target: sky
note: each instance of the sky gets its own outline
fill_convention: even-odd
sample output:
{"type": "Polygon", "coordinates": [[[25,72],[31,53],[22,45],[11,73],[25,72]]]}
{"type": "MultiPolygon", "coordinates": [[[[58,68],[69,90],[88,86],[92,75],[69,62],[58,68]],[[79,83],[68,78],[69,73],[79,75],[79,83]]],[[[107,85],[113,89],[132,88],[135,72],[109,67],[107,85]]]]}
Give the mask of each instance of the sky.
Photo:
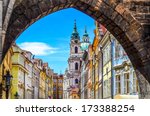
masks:
{"type": "Polygon", "coordinates": [[[85,14],[75,9],[71,8],[68,9],[62,10],[61,10],[46,16],[43,18],[37,21],[29,27],[17,38],[16,42],[19,46],[21,49],[26,50],[31,51],[34,56],[35,54],[35,58],[39,58],[43,60],[43,62],[48,62],[50,68],[55,70],[53,72],[65,74],[64,73],[66,68],[68,68],[68,62],[67,62],[69,55],[70,45],[69,47],[72,31],[73,33],[74,21],[75,20],[76,20],[77,26],[78,31],[80,35],[81,40],[84,33],[85,26],[90,37],[90,41],[92,42],[94,38],[95,21],[92,18],[85,14]]]}

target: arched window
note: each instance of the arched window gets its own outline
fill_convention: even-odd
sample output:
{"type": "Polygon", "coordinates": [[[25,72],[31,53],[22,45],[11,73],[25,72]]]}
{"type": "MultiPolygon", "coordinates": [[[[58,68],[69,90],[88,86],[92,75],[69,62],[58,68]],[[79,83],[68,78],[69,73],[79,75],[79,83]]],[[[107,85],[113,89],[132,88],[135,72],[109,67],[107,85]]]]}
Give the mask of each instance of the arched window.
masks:
{"type": "Polygon", "coordinates": [[[78,47],[75,47],[75,53],[78,53],[78,47]]]}
{"type": "Polygon", "coordinates": [[[78,79],[75,79],[75,84],[78,84],[78,79]]]}
{"type": "Polygon", "coordinates": [[[78,63],[75,63],[75,70],[78,70],[78,63]]]}

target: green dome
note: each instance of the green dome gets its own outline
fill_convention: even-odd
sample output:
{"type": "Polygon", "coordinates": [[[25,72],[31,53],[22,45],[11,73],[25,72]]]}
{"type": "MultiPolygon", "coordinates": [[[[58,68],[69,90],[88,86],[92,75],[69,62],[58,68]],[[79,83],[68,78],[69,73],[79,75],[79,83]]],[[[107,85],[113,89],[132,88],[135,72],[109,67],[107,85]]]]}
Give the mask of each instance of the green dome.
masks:
{"type": "Polygon", "coordinates": [[[88,42],[82,42],[81,45],[81,50],[84,51],[88,49],[88,46],[91,44],[88,42]]]}
{"type": "Polygon", "coordinates": [[[81,46],[81,50],[84,51],[88,49],[88,47],[90,44],[89,37],[86,29],[85,27],[85,32],[82,39],[81,46]]]}

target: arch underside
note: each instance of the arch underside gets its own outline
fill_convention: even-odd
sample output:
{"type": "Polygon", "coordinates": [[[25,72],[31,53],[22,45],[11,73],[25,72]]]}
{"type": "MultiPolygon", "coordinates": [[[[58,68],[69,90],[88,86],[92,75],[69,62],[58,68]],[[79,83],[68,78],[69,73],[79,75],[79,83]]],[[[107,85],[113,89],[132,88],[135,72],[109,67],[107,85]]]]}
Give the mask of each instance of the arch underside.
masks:
{"type": "MultiPolygon", "coordinates": [[[[141,38],[140,31],[143,31],[140,24],[139,23],[130,13],[119,1],[119,0],[71,0],[40,0],[23,0],[19,5],[14,8],[12,15],[10,19],[6,34],[6,38],[4,42],[3,57],[4,59],[4,57],[11,45],[22,32],[32,24],[41,18],[47,15],[63,9],[69,8],[73,8],[77,9],[82,12],[83,12],[91,17],[106,27],[108,31],[110,31],[123,47],[128,55],[135,69],[143,70],[144,69],[139,69],[139,67],[143,67],[142,56],[138,51],[140,46],[136,46],[140,39],[141,38]]],[[[142,73],[146,79],[150,82],[150,80],[147,75],[147,74],[142,72],[142,73]]]]}

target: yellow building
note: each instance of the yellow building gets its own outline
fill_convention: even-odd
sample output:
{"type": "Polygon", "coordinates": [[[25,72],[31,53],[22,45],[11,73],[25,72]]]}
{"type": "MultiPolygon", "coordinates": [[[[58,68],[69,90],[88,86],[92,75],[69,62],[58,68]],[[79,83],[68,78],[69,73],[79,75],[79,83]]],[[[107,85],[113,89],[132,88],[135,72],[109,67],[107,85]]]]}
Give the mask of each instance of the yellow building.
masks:
{"type": "Polygon", "coordinates": [[[51,75],[48,79],[48,98],[51,99],[53,98],[53,83],[52,80],[53,82],[52,77],[51,75]]]}
{"type": "Polygon", "coordinates": [[[99,43],[100,39],[98,33],[99,35],[97,24],[96,22],[96,28],[94,32],[95,33],[95,37],[92,45],[93,47],[93,55],[92,53],[93,57],[92,55],[93,59],[93,71],[94,75],[93,73],[94,78],[93,76],[94,80],[94,84],[93,82],[94,86],[93,84],[94,90],[94,98],[97,99],[98,99],[99,94],[98,96],[99,92],[98,94],[99,91],[98,88],[99,90],[99,61],[100,61],[99,57],[98,53],[99,55],[99,43]]]}
{"type": "Polygon", "coordinates": [[[59,75],[58,79],[58,83],[57,87],[58,91],[58,99],[63,99],[63,75],[59,75]]]}
{"type": "Polygon", "coordinates": [[[53,78],[53,99],[63,99],[63,75],[59,75],[56,73],[54,73],[53,78]]]}
{"type": "Polygon", "coordinates": [[[102,72],[103,70],[103,74],[102,76],[103,80],[102,84],[103,82],[103,97],[104,99],[108,99],[111,98],[111,83],[112,73],[111,71],[112,67],[111,52],[111,47],[110,34],[111,33],[107,32],[102,39],[100,43],[102,47],[103,59],[102,58],[103,62],[103,64],[102,68],[103,66],[102,72]]]}
{"type": "Polygon", "coordinates": [[[50,79],[49,72],[49,68],[48,70],[49,66],[48,68],[48,63],[43,63],[43,70],[45,74],[45,92],[44,90],[45,94],[45,99],[48,99],[50,97],[48,96],[49,90],[49,77],[50,79]]]}
{"type": "Polygon", "coordinates": [[[94,98],[94,94],[92,97],[92,86],[93,88],[92,84],[93,86],[92,81],[92,71],[93,65],[92,54],[93,50],[92,49],[92,45],[89,45],[88,52],[89,61],[88,64],[88,80],[87,84],[88,92],[88,99],[94,98]]]}
{"type": "Polygon", "coordinates": [[[8,95],[6,91],[6,85],[5,78],[6,72],[8,72],[9,71],[13,78],[11,78],[10,83],[9,95],[9,99],[39,99],[37,98],[46,99],[44,98],[48,99],[48,98],[52,99],[53,97],[53,70],[48,67],[48,63],[45,69],[43,61],[40,59],[35,59],[31,56],[33,56],[31,52],[20,49],[16,44],[13,44],[6,55],[1,66],[0,67],[0,99],[6,99],[6,95],[8,95]]]}
{"type": "MultiPolygon", "coordinates": [[[[0,99],[6,99],[6,92],[5,83],[6,85],[4,75],[6,75],[6,71],[9,71],[10,73],[11,74],[12,74],[12,70],[11,72],[12,67],[11,57],[13,54],[13,50],[14,49],[10,48],[7,53],[0,67],[0,99]]],[[[9,99],[11,96],[11,92],[10,90],[9,93],[9,99]]],[[[9,86],[11,87],[11,85],[9,86]]],[[[11,88],[9,89],[11,90],[11,88]]]]}
{"type": "Polygon", "coordinates": [[[17,45],[13,45],[12,47],[13,49],[14,55],[13,53],[12,60],[12,74],[13,78],[12,80],[11,95],[11,99],[15,99],[17,94],[19,95],[17,96],[21,99],[25,99],[26,98],[25,94],[26,90],[25,85],[26,87],[25,82],[26,78],[28,74],[28,70],[27,70],[25,65],[26,59],[24,55],[23,54],[23,50],[20,49],[17,45]]]}
{"type": "MultiPolygon", "coordinates": [[[[95,98],[98,99],[98,98],[101,99],[103,98],[103,71],[104,67],[103,62],[104,58],[103,57],[103,47],[105,46],[105,42],[106,44],[108,40],[103,40],[104,38],[104,36],[106,32],[107,31],[105,27],[100,24],[101,23],[96,22],[95,36],[93,44],[94,44],[94,48],[93,52],[94,50],[95,62],[95,98]]],[[[109,50],[108,53],[110,52],[109,50]]]]}
{"type": "Polygon", "coordinates": [[[54,74],[52,69],[50,69],[50,66],[49,68],[48,63],[42,63],[44,62],[40,59],[33,59],[34,65],[34,75],[36,78],[35,77],[36,81],[35,88],[37,88],[35,92],[36,92],[35,95],[36,93],[36,98],[43,99],[52,99],[53,97],[53,76],[54,74]]]}
{"type": "Polygon", "coordinates": [[[87,55],[88,60],[88,64],[87,62],[86,65],[85,69],[89,70],[87,71],[88,73],[88,79],[86,81],[87,88],[87,92],[84,94],[88,94],[83,96],[87,96],[88,99],[98,99],[99,97],[99,60],[100,62],[99,53],[99,44],[100,40],[99,33],[98,24],[96,21],[95,25],[96,23],[96,29],[94,31],[95,36],[93,41],[92,45],[89,46],[87,51],[88,53],[88,57],[87,55]]]}
{"type": "Polygon", "coordinates": [[[49,87],[48,93],[49,99],[52,99],[53,97],[53,70],[49,68],[49,74],[50,72],[49,76],[48,89],[49,87]]]}
{"type": "Polygon", "coordinates": [[[46,75],[45,70],[41,70],[40,75],[39,84],[40,82],[39,88],[40,86],[39,91],[39,98],[41,99],[45,99],[46,97],[45,93],[46,89],[46,75]]]}
{"type": "Polygon", "coordinates": [[[55,73],[53,75],[53,99],[58,99],[58,88],[57,90],[58,86],[58,75],[59,74],[55,73]]]}
{"type": "Polygon", "coordinates": [[[45,81],[45,98],[47,99],[51,99],[53,95],[53,91],[52,93],[53,87],[53,81],[52,83],[53,79],[52,80],[53,76],[53,72],[49,67],[48,63],[43,63],[43,68],[45,72],[46,76],[45,81]]]}

